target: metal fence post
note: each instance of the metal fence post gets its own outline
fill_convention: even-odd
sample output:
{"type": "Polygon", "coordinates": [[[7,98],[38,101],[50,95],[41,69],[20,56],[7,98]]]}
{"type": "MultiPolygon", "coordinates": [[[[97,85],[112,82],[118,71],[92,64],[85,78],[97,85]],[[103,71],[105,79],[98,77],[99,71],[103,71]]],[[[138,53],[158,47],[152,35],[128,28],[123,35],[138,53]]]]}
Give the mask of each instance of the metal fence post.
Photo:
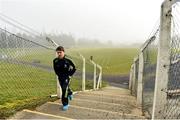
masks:
{"type": "Polygon", "coordinates": [[[133,63],[133,67],[132,78],[132,95],[136,95],[134,94],[135,90],[135,65],[136,67],[135,63],[133,63]]]}
{"type": "Polygon", "coordinates": [[[136,61],[138,60],[137,56],[135,59],[134,57],[134,64],[133,75],[133,79],[132,90],[134,95],[136,95],[135,91],[136,92],[137,92],[136,89],[136,83],[137,85],[136,80],[136,76],[137,68],[136,61]]]}
{"type": "Polygon", "coordinates": [[[82,75],[82,91],[85,91],[85,71],[86,73],[85,68],[85,59],[80,53],[80,55],[82,58],[83,62],[82,75]]]}
{"type": "Polygon", "coordinates": [[[131,65],[130,74],[129,85],[129,89],[131,92],[132,95],[132,85],[133,73],[133,65],[131,65]]]}
{"type": "Polygon", "coordinates": [[[138,79],[137,94],[137,103],[139,107],[142,107],[143,101],[143,78],[144,64],[144,60],[143,51],[141,51],[139,55],[139,64],[138,79]]]}
{"type": "Polygon", "coordinates": [[[100,67],[100,88],[102,88],[102,67],[100,67]]]}
{"type": "Polygon", "coordinates": [[[168,81],[169,73],[168,75],[169,70],[170,60],[170,49],[171,31],[171,12],[172,8],[171,7],[175,2],[175,0],[165,0],[162,5],[161,8],[161,14],[160,33],[160,37],[158,49],[157,65],[156,74],[155,88],[154,99],[153,108],[152,119],[162,119],[162,113],[164,106],[165,108],[167,97],[167,93],[166,93],[168,81]]]}
{"type": "Polygon", "coordinates": [[[94,73],[93,77],[94,75],[93,80],[94,80],[93,83],[93,89],[96,90],[96,66],[95,62],[91,60],[91,62],[94,66],[94,73]]]}
{"type": "Polygon", "coordinates": [[[97,85],[97,89],[100,89],[98,88],[102,86],[102,67],[101,66],[97,64],[97,68],[98,67],[100,71],[98,81],[97,85]]]}

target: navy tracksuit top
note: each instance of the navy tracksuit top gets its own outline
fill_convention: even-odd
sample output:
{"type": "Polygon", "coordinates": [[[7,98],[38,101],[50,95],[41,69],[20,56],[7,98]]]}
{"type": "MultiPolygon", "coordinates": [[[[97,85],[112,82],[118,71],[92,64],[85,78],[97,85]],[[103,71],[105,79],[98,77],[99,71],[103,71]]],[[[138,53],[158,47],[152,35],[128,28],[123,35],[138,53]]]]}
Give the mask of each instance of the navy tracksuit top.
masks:
{"type": "Polygon", "coordinates": [[[55,58],[53,61],[53,67],[55,72],[58,77],[58,78],[63,79],[69,78],[68,77],[73,75],[74,74],[76,70],[75,66],[71,60],[65,57],[63,59],[55,58]]]}

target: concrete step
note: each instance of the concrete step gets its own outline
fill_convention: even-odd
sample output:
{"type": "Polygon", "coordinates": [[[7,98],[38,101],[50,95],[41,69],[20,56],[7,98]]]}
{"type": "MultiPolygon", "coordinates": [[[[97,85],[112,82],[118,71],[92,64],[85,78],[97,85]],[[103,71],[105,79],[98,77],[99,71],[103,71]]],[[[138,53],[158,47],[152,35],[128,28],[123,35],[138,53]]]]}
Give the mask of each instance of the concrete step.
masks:
{"type": "Polygon", "coordinates": [[[36,109],[36,111],[47,114],[52,114],[57,116],[61,116],[69,118],[78,119],[124,119],[122,118],[130,119],[132,118],[141,119],[139,118],[143,119],[144,117],[136,115],[122,113],[118,112],[114,112],[105,110],[95,109],[83,107],[72,105],[71,104],[68,110],[69,111],[63,111],[61,110],[62,106],[55,102],[49,102],[45,104],[36,109]]]}
{"type": "MultiPolygon", "coordinates": [[[[95,109],[106,110],[114,112],[119,112],[123,113],[130,114],[132,113],[133,109],[135,109],[134,105],[130,105],[118,104],[114,103],[102,102],[92,100],[82,99],[75,98],[75,100],[74,98],[71,102],[70,100],[70,105],[73,105],[82,107],[91,108],[95,109]]],[[[57,103],[61,103],[59,99],[58,101],[55,102],[57,103]]],[[[137,115],[140,115],[142,114],[138,114],[140,113],[140,111],[137,115]]]]}
{"type": "Polygon", "coordinates": [[[79,98],[77,99],[82,99],[95,101],[99,102],[114,103],[119,104],[130,105],[136,107],[137,105],[135,99],[134,100],[130,99],[126,99],[117,97],[118,98],[114,97],[101,96],[97,96],[82,94],[84,95],[80,94],[75,94],[74,97],[74,99],[79,98]]]}
{"type": "Polygon", "coordinates": [[[87,93],[80,92],[82,93],[78,93],[74,95],[77,96],[87,96],[92,97],[103,98],[101,99],[105,98],[103,99],[110,98],[119,99],[123,100],[124,99],[125,100],[136,101],[136,98],[134,96],[122,95],[118,95],[114,96],[116,95],[104,94],[106,93],[102,94],[98,93],[94,92],[95,93],[89,92],[85,92],[87,93]]]}
{"type": "Polygon", "coordinates": [[[16,120],[21,119],[59,119],[68,120],[72,120],[72,119],[60,116],[58,116],[50,114],[40,112],[29,110],[25,110],[27,109],[24,110],[20,112],[16,113],[16,115],[8,119],[9,120],[11,120],[18,119],[16,120]]]}
{"type": "MultiPolygon", "coordinates": [[[[115,87],[111,86],[107,86],[109,87],[102,88],[100,91],[114,95],[127,95],[131,96],[130,91],[130,90],[122,88],[115,87]]],[[[97,90],[97,92],[98,92],[98,91],[97,90]]]]}
{"type": "Polygon", "coordinates": [[[124,94],[117,94],[119,95],[116,94],[103,91],[90,91],[88,92],[79,92],[78,94],[86,95],[99,96],[112,97],[120,98],[127,99],[135,100],[137,99],[133,96],[128,95],[124,94]]]}
{"type": "Polygon", "coordinates": [[[94,91],[78,92],[78,93],[74,95],[74,99],[70,102],[70,106],[68,110],[66,111],[62,111],[62,106],[60,100],[53,102],[48,102],[39,107],[37,107],[35,111],[28,110],[24,110],[16,114],[13,118],[14,119],[145,119],[145,117],[140,115],[142,115],[141,110],[137,108],[136,99],[136,98],[130,95],[130,91],[126,89],[114,87],[109,86],[100,90],[94,91]]]}

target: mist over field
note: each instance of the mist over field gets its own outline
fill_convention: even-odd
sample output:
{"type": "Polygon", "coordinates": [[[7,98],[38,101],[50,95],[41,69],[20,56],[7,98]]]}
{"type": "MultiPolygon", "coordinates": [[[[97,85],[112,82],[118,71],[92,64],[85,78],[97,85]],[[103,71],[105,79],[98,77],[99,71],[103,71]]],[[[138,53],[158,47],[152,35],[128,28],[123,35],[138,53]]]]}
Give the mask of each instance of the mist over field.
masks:
{"type": "Polygon", "coordinates": [[[160,11],[160,7],[163,0],[154,0],[148,1],[140,0],[138,1],[100,0],[42,0],[0,0],[0,23],[1,27],[11,31],[14,33],[19,33],[23,34],[22,30],[18,30],[21,28],[27,30],[26,26],[33,29],[28,29],[32,33],[37,35],[41,34],[42,35],[46,34],[59,43],[67,47],[71,46],[96,47],[129,47],[129,45],[135,47],[142,43],[146,41],[149,35],[159,18],[160,11]],[[20,23],[17,26],[17,22],[20,23]]]}

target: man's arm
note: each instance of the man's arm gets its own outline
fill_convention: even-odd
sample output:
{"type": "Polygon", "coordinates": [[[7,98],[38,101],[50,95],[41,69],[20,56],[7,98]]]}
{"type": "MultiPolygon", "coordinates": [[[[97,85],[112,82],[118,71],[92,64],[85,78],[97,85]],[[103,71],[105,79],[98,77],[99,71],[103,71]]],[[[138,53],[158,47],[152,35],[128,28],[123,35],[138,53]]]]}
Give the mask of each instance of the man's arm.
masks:
{"type": "Polygon", "coordinates": [[[55,63],[56,59],[54,59],[53,62],[53,67],[56,74],[57,76],[58,74],[58,70],[56,66],[56,61],[55,63]]]}
{"type": "Polygon", "coordinates": [[[69,68],[69,75],[71,76],[75,73],[76,69],[74,63],[70,60],[68,60],[70,65],[69,68]]]}

